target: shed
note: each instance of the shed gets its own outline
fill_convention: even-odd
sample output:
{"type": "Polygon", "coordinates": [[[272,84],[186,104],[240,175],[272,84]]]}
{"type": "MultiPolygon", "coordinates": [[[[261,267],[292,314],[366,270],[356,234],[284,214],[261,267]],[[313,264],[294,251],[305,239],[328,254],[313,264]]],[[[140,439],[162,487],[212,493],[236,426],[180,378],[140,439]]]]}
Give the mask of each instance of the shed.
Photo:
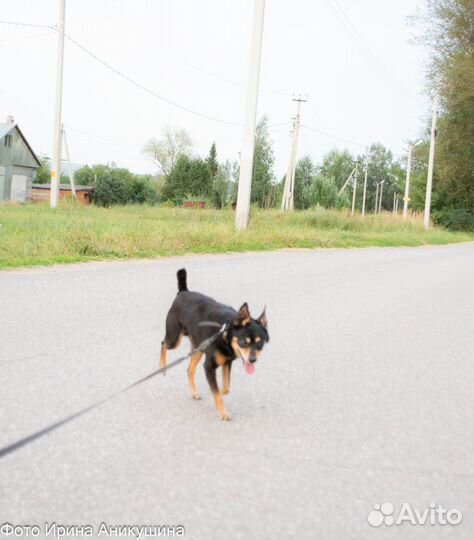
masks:
{"type": "Polygon", "coordinates": [[[5,124],[0,124],[0,201],[11,201],[24,202],[31,197],[32,184],[36,174],[36,170],[42,165],[17,124],[16,124],[10,116],[5,124]]]}
{"type": "MultiPolygon", "coordinates": [[[[33,201],[39,201],[50,200],[51,184],[32,184],[32,190],[31,197],[33,201]]],[[[83,204],[90,204],[95,187],[92,186],[76,185],[75,188],[77,200],[83,204]]],[[[59,198],[62,199],[72,198],[72,189],[70,184],[59,184],[59,198]]]]}

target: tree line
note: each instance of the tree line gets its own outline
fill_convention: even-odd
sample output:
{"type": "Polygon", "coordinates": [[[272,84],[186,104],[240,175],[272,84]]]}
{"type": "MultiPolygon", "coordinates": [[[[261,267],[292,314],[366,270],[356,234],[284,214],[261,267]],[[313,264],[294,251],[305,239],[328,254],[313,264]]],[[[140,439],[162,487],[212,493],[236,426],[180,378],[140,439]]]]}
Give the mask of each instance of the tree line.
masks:
{"type": "MultiPolygon", "coordinates": [[[[439,96],[440,102],[436,147],[432,203],[432,216],[435,221],[451,229],[474,229],[474,16],[474,0],[426,0],[426,8],[412,20],[422,32],[417,39],[429,52],[426,86],[428,94],[439,96]]],[[[210,206],[221,208],[233,206],[237,197],[239,170],[238,162],[219,162],[216,144],[212,144],[208,156],[194,156],[191,136],[183,129],[166,128],[160,137],[151,139],[143,149],[159,168],[156,176],[134,174],[113,164],[86,166],[75,173],[76,182],[95,186],[94,203],[105,206],[130,203],[165,203],[179,205],[188,200],[204,200],[210,206]]],[[[403,198],[407,157],[396,160],[390,151],[378,142],[369,147],[367,155],[353,155],[347,150],[332,150],[323,157],[320,163],[315,163],[310,156],[304,156],[297,162],[295,176],[295,209],[306,209],[319,205],[329,208],[348,208],[351,204],[351,186],[341,191],[356,162],[360,165],[359,187],[363,180],[363,167],[368,169],[366,211],[374,210],[376,185],[384,180],[382,210],[392,210],[394,195],[403,198]]],[[[251,202],[261,208],[279,208],[282,198],[284,178],[276,178],[273,170],[274,156],[268,128],[268,119],[264,116],[256,127],[251,202]]],[[[416,212],[424,211],[431,117],[427,115],[421,144],[413,149],[410,209],[416,212]]],[[[45,164],[37,173],[37,182],[49,182],[49,167],[45,164]]],[[[362,197],[359,188],[356,208],[361,209],[362,197]]]]}

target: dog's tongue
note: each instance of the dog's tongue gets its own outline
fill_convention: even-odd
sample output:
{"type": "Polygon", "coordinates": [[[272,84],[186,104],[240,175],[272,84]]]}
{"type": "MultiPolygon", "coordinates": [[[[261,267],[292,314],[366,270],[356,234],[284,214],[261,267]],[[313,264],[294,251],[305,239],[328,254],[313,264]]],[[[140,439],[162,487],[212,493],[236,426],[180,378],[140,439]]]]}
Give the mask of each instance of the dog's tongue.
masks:
{"type": "Polygon", "coordinates": [[[247,374],[249,375],[253,375],[255,373],[256,367],[255,369],[255,365],[256,364],[245,361],[244,363],[244,367],[247,374]]]}

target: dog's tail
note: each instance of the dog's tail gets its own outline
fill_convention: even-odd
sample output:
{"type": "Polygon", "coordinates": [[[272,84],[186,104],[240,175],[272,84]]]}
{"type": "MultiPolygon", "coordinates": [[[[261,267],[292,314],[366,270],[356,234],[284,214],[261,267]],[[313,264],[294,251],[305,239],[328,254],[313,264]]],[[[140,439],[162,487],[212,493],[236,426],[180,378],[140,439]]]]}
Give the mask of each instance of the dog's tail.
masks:
{"type": "Polygon", "coordinates": [[[181,269],[177,272],[178,286],[178,292],[187,291],[187,273],[185,269],[181,269]]]}

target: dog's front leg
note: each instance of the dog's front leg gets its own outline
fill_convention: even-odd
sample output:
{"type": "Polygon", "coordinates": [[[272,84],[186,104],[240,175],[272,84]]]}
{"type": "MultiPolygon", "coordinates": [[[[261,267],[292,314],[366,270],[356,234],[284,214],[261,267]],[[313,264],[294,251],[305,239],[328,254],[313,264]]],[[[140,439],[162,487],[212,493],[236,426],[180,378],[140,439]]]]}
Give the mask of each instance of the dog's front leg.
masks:
{"type": "Polygon", "coordinates": [[[232,364],[230,361],[222,365],[222,374],[223,386],[221,391],[221,395],[225,395],[229,393],[230,389],[230,382],[231,368],[232,364]]]}
{"type": "Polygon", "coordinates": [[[217,366],[212,356],[206,354],[206,360],[204,365],[206,376],[214,398],[216,408],[221,419],[226,421],[230,420],[230,416],[225,408],[224,402],[219,390],[217,383],[216,374],[216,370],[217,366]]]}

